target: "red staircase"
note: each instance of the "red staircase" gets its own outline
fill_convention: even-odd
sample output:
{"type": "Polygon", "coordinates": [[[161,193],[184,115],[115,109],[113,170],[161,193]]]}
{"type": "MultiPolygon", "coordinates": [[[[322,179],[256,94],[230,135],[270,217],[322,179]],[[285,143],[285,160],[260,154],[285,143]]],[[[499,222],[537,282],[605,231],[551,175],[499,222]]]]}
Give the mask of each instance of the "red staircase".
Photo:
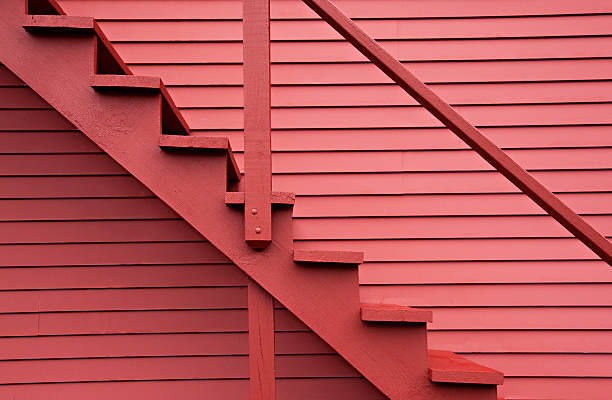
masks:
{"type": "MultiPolygon", "coordinates": [[[[496,399],[496,385],[503,383],[503,374],[469,361],[451,352],[426,349],[426,322],[432,322],[432,312],[394,304],[359,304],[357,266],[363,262],[363,253],[346,251],[313,251],[293,248],[291,207],[296,199],[292,193],[270,192],[269,201],[273,209],[271,223],[274,228],[269,246],[262,250],[255,250],[246,245],[242,224],[243,219],[236,209],[244,208],[249,192],[232,190],[241,188],[241,175],[227,138],[190,136],[187,124],[159,78],[132,75],[92,18],[66,16],[53,0],[30,1],[26,6],[29,15],[24,16],[22,0],[4,0],[0,6],[1,17],[0,36],[7,39],[0,46],[0,54],[12,51],[26,56],[7,57],[3,62],[46,100],[190,223],[252,278],[318,334],[390,399],[496,399]],[[58,86],[70,82],[70,91],[59,91],[58,86]],[[63,61],[56,61],[53,53],[61,49],[63,61]],[[39,66],[55,63],[39,72],[39,66]],[[66,93],[74,94],[74,98],[66,99],[66,93]]],[[[256,208],[245,207],[245,217],[260,213],[256,208]]]]}

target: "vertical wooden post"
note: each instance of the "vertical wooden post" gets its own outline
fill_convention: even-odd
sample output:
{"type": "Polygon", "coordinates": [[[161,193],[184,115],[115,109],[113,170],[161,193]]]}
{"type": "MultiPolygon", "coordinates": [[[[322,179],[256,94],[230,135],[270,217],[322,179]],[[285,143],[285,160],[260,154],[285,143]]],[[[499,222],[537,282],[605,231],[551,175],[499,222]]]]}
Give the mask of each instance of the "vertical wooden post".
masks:
{"type": "Polygon", "coordinates": [[[273,400],[275,397],[275,382],[274,361],[275,357],[274,342],[274,336],[273,297],[270,295],[255,282],[249,279],[248,290],[249,347],[250,393],[250,400],[273,400]]]}
{"type": "Polygon", "coordinates": [[[245,239],[252,248],[265,248],[271,241],[271,193],[272,187],[271,150],[270,61],[270,7],[269,0],[243,0],[243,57],[244,79],[244,103],[245,201],[244,215],[245,227],[245,239]]]}

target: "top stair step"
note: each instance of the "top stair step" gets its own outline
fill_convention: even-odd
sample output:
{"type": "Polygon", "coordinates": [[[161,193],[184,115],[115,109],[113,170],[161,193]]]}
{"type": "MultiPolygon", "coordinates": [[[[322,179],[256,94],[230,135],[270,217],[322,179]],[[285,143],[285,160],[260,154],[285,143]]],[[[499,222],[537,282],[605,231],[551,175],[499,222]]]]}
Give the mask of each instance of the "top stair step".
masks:
{"type": "Polygon", "coordinates": [[[429,360],[428,376],[430,380],[434,382],[453,383],[487,384],[496,385],[502,384],[504,380],[504,375],[500,372],[473,362],[450,351],[438,350],[429,350],[428,354],[429,360]]]}
{"type": "Polygon", "coordinates": [[[296,250],[294,252],[294,262],[319,263],[355,264],[359,264],[363,263],[363,252],[345,251],[333,251],[311,250],[296,250]]]}
{"type": "Polygon", "coordinates": [[[94,32],[96,28],[94,18],[90,17],[84,17],[60,15],[26,15],[25,20],[23,25],[24,29],[30,32],[54,32],[77,33],[77,32],[88,33],[94,32]]]}
{"type": "Polygon", "coordinates": [[[433,313],[431,311],[418,309],[406,306],[391,304],[361,304],[361,317],[363,321],[370,322],[387,322],[410,323],[417,323],[432,322],[433,313]]]}

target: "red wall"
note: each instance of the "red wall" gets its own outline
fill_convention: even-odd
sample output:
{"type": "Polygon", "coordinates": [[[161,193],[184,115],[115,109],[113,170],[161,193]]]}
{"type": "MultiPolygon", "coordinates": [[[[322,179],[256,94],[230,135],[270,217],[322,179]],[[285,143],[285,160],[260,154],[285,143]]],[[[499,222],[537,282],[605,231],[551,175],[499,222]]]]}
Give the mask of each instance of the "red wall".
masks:
{"type": "MultiPolygon", "coordinates": [[[[429,337],[432,347],[454,350],[507,374],[502,391],[510,398],[606,398],[612,389],[612,326],[610,317],[612,270],[568,234],[409,98],[296,0],[274,0],[273,5],[273,133],[275,189],[297,192],[295,230],[300,247],[364,249],[367,261],[361,268],[362,300],[393,302],[431,308],[435,313],[429,337]]],[[[581,1],[447,0],[336,0],[343,9],[413,71],[526,168],[603,233],[612,235],[612,49],[612,3],[606,0],[581,1]]],[[[69,14],[92,15],[103,20],[102,27],[135,73],[162,76],[195,133],[229,136],[241,162],[242,93],[240,1],[65,0],[61,2],[69,14]]]]}
{"type": "MultiPolygon", "coordinates": [[[[10,72],[0,64],[0,306],[0,399],[84,399],[248,399],[248,336],[246,276],[164,204],[10,72]]],[[[386,398],[292,314],[278,303],[275,317],[277,398],[289,400],[343,398],[369,400],[386,398]]]]}

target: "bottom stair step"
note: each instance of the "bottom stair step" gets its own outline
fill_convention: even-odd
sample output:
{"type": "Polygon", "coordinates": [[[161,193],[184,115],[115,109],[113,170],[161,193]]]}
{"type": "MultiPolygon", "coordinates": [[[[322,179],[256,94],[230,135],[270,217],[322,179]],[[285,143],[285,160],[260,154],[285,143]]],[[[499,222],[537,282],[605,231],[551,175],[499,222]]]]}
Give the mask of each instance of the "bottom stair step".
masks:
{"type": "Polygon", "coordinates": [[[432,322],[433,313],[431,311],[418,309],[406,306],[390,304],[361,304],[361,317],[363,321],[372,322],[388,322],[411,323],[419,323],[432,322]]]}
{"type": "Polygon", "coordinates": [[[363,252],[345,251],[334,251],[312,250],[294,250],[294,262],[321,263],[328,263],[351,264],[359,264],[363,263],[363,252]]]}
{"type": "Polygon", "coordinates": [[[430,380],[434,382],[455,383],[487,384],[498,385],[503,383],[504,379],[504,375],[500,372],[473,362],[450,351],[438,350],[428,350],[429,361],[428,376],[430,380]]]}

